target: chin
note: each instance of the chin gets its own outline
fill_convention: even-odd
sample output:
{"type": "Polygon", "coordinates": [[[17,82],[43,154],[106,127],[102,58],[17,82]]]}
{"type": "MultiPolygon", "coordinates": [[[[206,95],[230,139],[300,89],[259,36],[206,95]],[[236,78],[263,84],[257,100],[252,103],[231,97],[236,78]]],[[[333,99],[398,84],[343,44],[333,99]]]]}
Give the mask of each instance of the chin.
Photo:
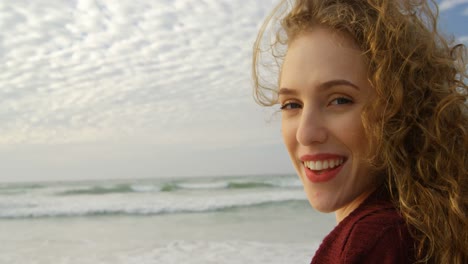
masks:
{"type": "Polygon", "coordinates": [[[306,193],[308,197],[309,205],[310,203],[311,207],[318,211],[322,213],[332,213],[336,211],[338,209],[335,204],[332,204],[330,203],[331,199],[325,197],[321,197],[325,199],[323,200],[321,200],[316,197],[312,197],[307,193],[306,193]]]}
{"type": "Polygon", "coordinates": [[[322,205],[313,205],[315,204],[310,203],[313,208],[317,211],[323,213],[332,213],[336,211],[337,209],[333,207],[322,205]]]}

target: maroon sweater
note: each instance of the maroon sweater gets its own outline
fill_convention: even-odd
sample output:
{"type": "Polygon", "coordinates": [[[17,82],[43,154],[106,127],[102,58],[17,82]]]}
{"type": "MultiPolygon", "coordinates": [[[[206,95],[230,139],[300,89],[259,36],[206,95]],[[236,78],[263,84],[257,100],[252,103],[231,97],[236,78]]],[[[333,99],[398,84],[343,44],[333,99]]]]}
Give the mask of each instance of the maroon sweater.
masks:
{"type": "Polygon", "coordinates": [[[414,263],[414,242],[409,234],[407,226],[402,218],[390,201],[389,197],[381,190],[375,192],[370,196],[356,209],[340,222],[328,236],[323,241],[312,260],[311,264],[360,263],[399,264],[414,263]]]}

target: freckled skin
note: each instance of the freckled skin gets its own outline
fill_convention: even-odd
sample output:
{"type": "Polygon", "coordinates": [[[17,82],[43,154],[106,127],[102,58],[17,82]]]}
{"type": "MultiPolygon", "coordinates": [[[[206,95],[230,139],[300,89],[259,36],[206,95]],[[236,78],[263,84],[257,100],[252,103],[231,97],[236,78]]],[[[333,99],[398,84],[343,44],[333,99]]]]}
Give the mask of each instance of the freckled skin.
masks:
{"type": "Polygon", "coordinates": [[[296,37],[289,45],[280,77],[280,90],[285,87],[292,93],[279,94],[279,101],[282,106],[282,131],[283,139],[293,164],[302,182],[310,204],[316,209],[322,212],[335,212],[339,222],[358,206],[376,187],[378,180],[370,165],[365,162],[368,146],[361,118],[362,110],[365,104],[371,100],[375,93],[367,78],[367,66],[361,52],[347,36],[324,28],[317,27],[296,37]],[[346,160],[340,172],[332,179],[326,182],[316,183],[311,182],[306,176],[305,168],[299,157],[310,154],[330,153],[344,156],[346,160]],[[320,85],[333,80],[346,80],[354,85],[339,84],[324,88],[320,85]]]}

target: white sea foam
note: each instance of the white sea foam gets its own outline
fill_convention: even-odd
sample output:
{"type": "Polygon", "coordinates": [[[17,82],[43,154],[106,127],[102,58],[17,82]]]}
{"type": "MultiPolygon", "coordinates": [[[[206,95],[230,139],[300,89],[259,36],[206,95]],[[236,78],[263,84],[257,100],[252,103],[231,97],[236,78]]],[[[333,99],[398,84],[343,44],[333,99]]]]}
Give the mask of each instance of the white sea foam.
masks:
{"type": "Polygon", "coordinates": [[[229,184],[225,181],[217,181],[213,182],[209,182],[189,183],[181,183],[177,185],[180,187],[186,189],[223,189],[227,187],[228,185],[229,184]]]}
{"type": "Polygon", "coordinates": [[[151,215],[177,213],[216,211],[236,207],[241,207],[257,205],[268,203],[280,202],[296,200],[304,200],[304,196],[302,192],[298,191],[289,191],[273,192],[268,192],[254,193],[244,194],[240,193],[220,194],[213,196],[191,196],[169,195],[145,195],[135,196],[115,194],[104,196],[93,196],[51,197],[38,197],[34,200],[30,200],[25,197],[21,200],[17,199],[14,204],[16,206],[11,206],[6,201],[1,204],[0,218],[60,217],[69,216],[76,216],[116,214],[143,215],[151,215]]]}
{"type": "MultiPolygon", "coordinates": [[[[145,247],[130,249],[123,249],[117,252],[110,253],[103,250],[93,242],[82,241],[81,244],[64,246],[65,251],[59,252],[38,252],[39,254],[35,256],[24,256],[18,255],[15,251],[7,252],[2,252],[0,259],[0,263],[19,264],[27,263],[32,264],[111,264],[178,264],[182,263],[199,264],[244,264],[242,263],[270,264],[309,263],[319,244],[318,240],[307,244],[303,243],[270,243],[250,241],[173,241],[163,244],[155,246],[151,249],[145,247]],[[79,249],[75,251],[66,251],[79,245],[79,249]]],[[[44,244],[39,247],[46,249],[47,245],[44,244]]]]}
{"type": "Polygon", "coordinates": [[[226,264],[255,263],[281,264],[292,263],[309,263],[313,254],[318,246],[318,241],[308,244],[298,244],[290,243],[286,244],[280,243],[268,243],[245,241],[226,241],[218,242],[196,241],[174,241],[160,247],[156,248],[149,252],[135,252],[134,255],[127,256],[127,263],[152,264],[155,263],[174,264],[179,263],[202,264],[217,264],[221,263],[226,264]]]}
{"type": "Polygon", "coordinates": [[[145,185],[140,184],[136,185],[131,185],[130,187],[133,191],[138,192],[156,192],[160,190],[161,189],[156,186],[152,185],[145,185]]]}

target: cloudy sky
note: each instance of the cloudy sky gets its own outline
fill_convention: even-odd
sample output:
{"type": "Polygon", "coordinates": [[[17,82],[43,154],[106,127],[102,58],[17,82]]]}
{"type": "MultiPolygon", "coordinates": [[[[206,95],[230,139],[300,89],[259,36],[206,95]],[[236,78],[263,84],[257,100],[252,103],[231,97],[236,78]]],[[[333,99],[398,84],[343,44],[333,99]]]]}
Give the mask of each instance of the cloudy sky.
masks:
{"type": "MultiPolygon", "coordinates": [[[[82,179],[130,178],[286,173],[294,172],[281,142],[278,115],[273,111],[256,106],[252,98],[250,74],[250,60],[253,40],[264,17],[278,0],[122,0],[118,1],[94,0],[1,0],[0,8],[0,181],[76,180],[82,179]]],[[[468,0],[440,0],[441,26],[460,40],[468,43],[468,0]]]]}

